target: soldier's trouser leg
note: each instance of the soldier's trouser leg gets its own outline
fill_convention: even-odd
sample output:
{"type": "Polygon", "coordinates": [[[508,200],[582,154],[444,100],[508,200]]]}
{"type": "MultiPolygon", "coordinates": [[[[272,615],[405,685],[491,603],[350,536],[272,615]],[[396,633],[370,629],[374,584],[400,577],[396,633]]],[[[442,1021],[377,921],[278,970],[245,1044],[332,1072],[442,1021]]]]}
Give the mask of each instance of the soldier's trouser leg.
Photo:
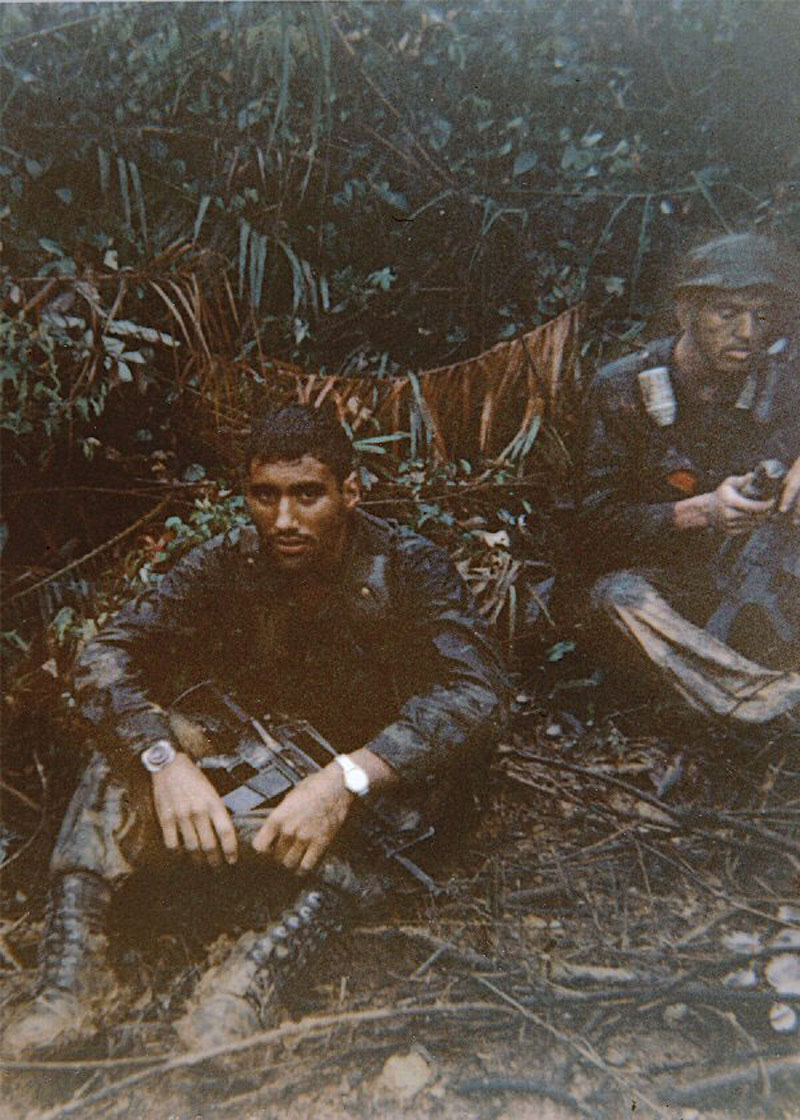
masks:
{"type": "Polygon", "coordinates": [[[800,709],[800,672],[768,669],[741,655],[680,614],[647,574],[634,570],[622,570],[602,577],[592,589],[592,602],[595,609],[604,613],[624,636],[634,641],[667,682],[693,707],[706,714],[753,724],[761,724],[800,709]]]}
{"type": "Polygon", "coordinates": [[[107,918],[112,891],[127,879],[154,838],[154,821],[145,796],[137,797],[127,785],[113,777],[106,759],[94,754],[68,807],[51,860],[51,881],[44,934],[40,946],[39,976],[35,998],[15,1012],[3,1033],[0,1048],[6,1055],[20,1057],[58,1050],[85,1041],[96,1033],[99,1017],[110,1012],[115,985],[108,963],[107,918]]]}

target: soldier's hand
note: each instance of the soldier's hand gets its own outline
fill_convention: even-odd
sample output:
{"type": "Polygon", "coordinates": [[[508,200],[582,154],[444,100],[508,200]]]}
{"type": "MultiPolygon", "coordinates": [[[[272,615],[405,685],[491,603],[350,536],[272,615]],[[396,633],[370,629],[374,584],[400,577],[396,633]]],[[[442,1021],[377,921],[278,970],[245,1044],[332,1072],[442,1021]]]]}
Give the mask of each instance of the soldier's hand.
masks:
{"type": "Polygon", "coordinates": [[[186,754],[178,753],[173,762],[152,775],[154,804],[166,847],[174,852],[182,848],[190,854],[201,854],[213,866],[219,866],[223,857],[229,863],[235,863],[237,858],[237,839],[228,811],[214,787],[202,772],[186,754]]]}
{"type": "Polygon", "coordinates": [[[800,525],[800,458],[798,458],[788,472],[784,481],[778,507],[779,512],[790,515],[794,525],[800,525]]]}
{"type": "Polygon", "coordinates": [[[774,500],[758,501],[747,498],[741,491],[751,478],[750,474],[736,476],[730,476],[723,481],[711,495],[710,519],[712,526],[728,535],[733,535],[748,532],[764,521],[773,509],[775,504],[774,500]]]}
{"type": "Polygon", "coordinates": [[[279,864],[288,869],[306,872],[313,870],[337,835],[347,816],[355,796],[345,788],[341,768],[334,763],[309,775],[288,792],[253,839],[253,847],[257,852],[268,854],[279,864]]]}

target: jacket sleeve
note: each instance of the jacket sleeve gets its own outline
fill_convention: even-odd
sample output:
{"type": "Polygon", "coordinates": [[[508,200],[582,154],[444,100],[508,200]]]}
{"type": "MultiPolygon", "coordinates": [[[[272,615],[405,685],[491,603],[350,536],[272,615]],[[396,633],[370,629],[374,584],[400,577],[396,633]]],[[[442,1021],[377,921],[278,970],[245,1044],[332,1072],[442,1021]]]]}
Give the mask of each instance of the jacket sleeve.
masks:
{"type": "Polygon", "coordinates": [[[672,520],[674,501],[652,501],[652,495],[645,492],[647,481],[643,457],[647,434],[647,421],[630,382],[625,384],[601,371],[595,379],[587,400],[581,480],[581,508],[580,517],[587,542],[636,556],[655,550],[676,537],[672,520]]]}
{"type": "Polygon", "coordinates": [[[404,780],[415,782],[463,764],[470,755],[489,754],[507,721],[510,696],[509,679],[469,592],[446,553],[421,537],[401,546],[399,590],[402,624],[407,627],[405,644],[425,667],[426,684],[402,703],[397,718],[364,746],[390,764],[404,780]]]}
{"type": "Polygon", "coordinates": [[[94,732],[98,747],[113,761],[131,761],[159,738],[172,739],[165,706],[174,698],[182,678],[181,670],[191,666],[199,649],[207,649],[209,619],[213,616],[215,587],[219,596],[218,578],[220,543],[219,538],[191,551],[164,578],[158,588],[143,593],[130,603],[94,638],[90,640],[77,657],[75,683],[81,713],[94,732]]]}

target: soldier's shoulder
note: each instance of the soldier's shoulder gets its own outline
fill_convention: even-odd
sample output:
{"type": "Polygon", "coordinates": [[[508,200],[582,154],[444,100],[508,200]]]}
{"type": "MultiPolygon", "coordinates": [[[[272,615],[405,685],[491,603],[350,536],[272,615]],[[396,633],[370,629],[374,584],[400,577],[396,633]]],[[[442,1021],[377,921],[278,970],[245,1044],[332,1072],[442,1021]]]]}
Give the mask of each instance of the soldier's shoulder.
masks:
{"type": "Polygon", "coordinates": [[[670,364],[674,343],[674,338],[662,338],[650,342],[640,349],[601,366],[595,376],[595,385],[600,387],[621,388],[632,385],[639,374],[649,368],[660,366],[666,366],[670,364]]]}
{"type": "Polygon", "coordinates": [[[235,525],[205,541],[200,542],[183,555],[174,567],[182,574],[212,570],[218,566],[226,566],[236,559],[253,556],[258,552],[259,546],[257,531],[253,525],[235,525]]]}
{"type": "Polygon", "coordinates": [[[428,538],[393,519],[380,518],[360,509],[357,513],[359,534],[364,545],[369,548],[395,556],[399,561],[444,562],[450,564],[448,553],[428,538]]]}

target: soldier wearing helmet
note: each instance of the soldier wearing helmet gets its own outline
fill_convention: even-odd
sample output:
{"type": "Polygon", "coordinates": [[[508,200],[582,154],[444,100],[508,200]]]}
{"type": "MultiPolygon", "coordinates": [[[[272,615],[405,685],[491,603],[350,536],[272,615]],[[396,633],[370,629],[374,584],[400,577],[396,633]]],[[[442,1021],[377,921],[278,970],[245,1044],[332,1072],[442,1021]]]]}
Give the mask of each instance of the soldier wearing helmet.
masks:
{"type": "Polygon", "coordinates": [[[756,724],[777,720],[791,723],[800,712],[800,379],[796,347],[800,265],[792,253],[769,238],[745,233],[722,236],[695,249],[685,258],[674,291],[678,333],[600,369],[589,392],[582,476],[582,541],[587,553],[600,558],[604,574],[593,586],[593,605],[657,667],[663,677],[694,707],[708,714],[756,724]],[[759,546],[762,566],[768,552],[771,570],[749,575],[752,593],[747,610],[728,609],[731,573],[753,562],[759,546]],[[782,463],[787,473],[772,497],[753,493],[753,469],[765,459],[782,463]],[[727,621],[718,625],[723,605],[727,621]]]}

